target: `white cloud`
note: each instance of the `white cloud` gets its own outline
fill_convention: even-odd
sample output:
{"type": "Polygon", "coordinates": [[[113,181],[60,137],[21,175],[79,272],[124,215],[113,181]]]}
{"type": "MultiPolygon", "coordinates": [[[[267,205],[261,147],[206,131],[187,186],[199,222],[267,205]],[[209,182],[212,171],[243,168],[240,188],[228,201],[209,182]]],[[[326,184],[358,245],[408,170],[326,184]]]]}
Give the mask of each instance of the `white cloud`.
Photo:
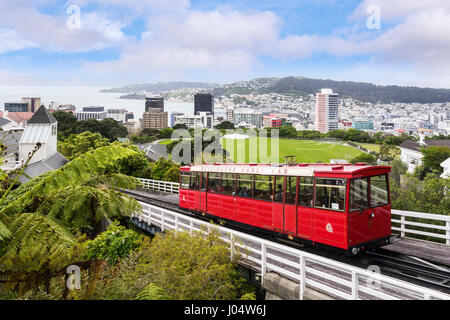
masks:
{"type": "Polygon", "coordinates": [[[33,43],[20,38],[17,33],[14,29],[6,28],[0,28],[0,54],[2,53],[23,49],[29,47],[33,47],[34,45],[33,43]]]}
{"type": "Polygon", "coordinates": [[[47,50],[63,52],[78,52],[96,50],[115,45],[122,40],[123,36],[121,29],[123,26],[121,22],[117,21],[111,21],[97,12],[82,13],[80,17],[82,24],[82,29],[68,29],[67,22],[70,16],[69,14],[59,15],[52,15],[41,13],[28,1],[7,2],[0,2],[0,27],[4,26],[8,30],[9,38],[9,50],[15,50],[27,47],[37,47],[47,50]],[[16,40],[16,44],[12,44],[12,38],[16,40]]]}
{"type": "Polygon", "coordinates": [[[136,72],[141,74],[152,72],[175,73],[182,74],[189,71],[196,70],[223,73],[247,73],[255,63],[259,55],[269,52],[271,47],[278,39],[280,24],[279,20],[272,12],[242,13],[222,6],[216,10],[207,12],[195,11],[186,12],[182,15],[167,15],[149,19],[146,31],[139,42],[129,43],[123,46],[123,53],[118,61],[94,64],[87,64],[86,67],[101,72],[136,72]]]}

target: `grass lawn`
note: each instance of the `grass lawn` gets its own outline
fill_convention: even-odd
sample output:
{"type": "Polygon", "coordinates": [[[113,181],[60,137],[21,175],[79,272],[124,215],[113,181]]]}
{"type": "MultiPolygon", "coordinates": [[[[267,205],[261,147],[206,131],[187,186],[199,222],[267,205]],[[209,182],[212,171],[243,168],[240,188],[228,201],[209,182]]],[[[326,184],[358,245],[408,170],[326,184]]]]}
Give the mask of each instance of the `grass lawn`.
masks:
{"type": "Polygon", "coordinates": [[[356,143],[363,147],[367,149],[368,150],[379,153],[380,151],[380,146],[379,144],[363,143],[356,143]]]}
{"type": "MultiPolygon", "coordinates": [[[[315,163],[320,161],[324,163],[329,163],[331,159],[341,159],[350,160],[363,152],[355,148],[343,145],[310,140],[301,140],[279,139],[279,151],[278,162],[284,163],[284,156],[294,155],[297,162],[304,163],[315,163]]],[[[261,138],[259,142],[263,147],[262,151],[262,156],[258,155],[258,142],[256,137],[249,140],[231,140],[227,142],[234,145],[234,149],[226,146],[227,141],[223,139],[221,140],[223,148],[230,152],[230,158],[235,162],[241,163],[243,162],[247,163],[256,161],[260,163],[270,163],[271,147],[272,142],[270,138],[261,138]],[[249,144],[252,143],[251,154],[249,144]],[[264,152],[264,148],[267,148],[268,152],[264,152]],[[249,155],[253,156],[250,162],[249,155]]]]}
{"type": "Polygon", "coordinates": [[[171,143],[173,141],[170,139],[166,140],[163,140],[158,143],[161,145],[167,145],[171,143]]]}

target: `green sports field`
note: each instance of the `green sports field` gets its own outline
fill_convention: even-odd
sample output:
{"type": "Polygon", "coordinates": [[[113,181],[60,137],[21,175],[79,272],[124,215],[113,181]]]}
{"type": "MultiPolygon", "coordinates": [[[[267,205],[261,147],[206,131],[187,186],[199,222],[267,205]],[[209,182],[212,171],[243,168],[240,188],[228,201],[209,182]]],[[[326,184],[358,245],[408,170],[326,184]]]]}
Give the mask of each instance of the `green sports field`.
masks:
{"type": "MultiPolygon", "coordinates": [[[[309,140],[301,140],[279,139],[279,151],[278,162],[284,162],[284,157],[292,155],[296,157],[296,161],[302,163],[314,163],[318,162],[329,163],[331,159],[339,159],[350,160],[363,152],[352,147],[339,144],[309,140]]],[[[269,138],[260,138],[259,142],[257,137],[245,140],[232,140],[228,141],[221,139],[222,145],[230,154],[230,158],[235,162],[240,163],[244,162],[248,163],[256,161],[259,163],[268,163],[271,159],[271,148],[272,140],[269,138]],[[234,148],[227,147],[227,143],[234,144],[234,148]],[[259,145],[262,145],[262,154],[259,150],[259,145]],[[263,149],[267,147],[267,152],[263,149]],[[251,154],[251,160],[248,159],[251,154]],[[252,148],[249,147],[251,142],[252,148]]]]}

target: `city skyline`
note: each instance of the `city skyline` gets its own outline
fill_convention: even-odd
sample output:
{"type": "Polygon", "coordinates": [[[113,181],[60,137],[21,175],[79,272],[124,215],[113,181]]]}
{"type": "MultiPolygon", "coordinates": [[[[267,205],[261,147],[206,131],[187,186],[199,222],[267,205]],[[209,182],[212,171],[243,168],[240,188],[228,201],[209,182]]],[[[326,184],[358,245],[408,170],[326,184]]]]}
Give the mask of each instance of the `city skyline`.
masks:
{"type": "Polygon", "coordinates": [[[389,85],[408,85],[422,87],[450,88],[450,48],[447,41],[449,37],[450,5],[437,1],[412,1],[391,3],[385,0],[354,0],[343,3],[331,0],[302,1],[281,3],[273,1],[190,1],[186,0],[168,1],[121,1],[85,0],[71,1],[45,0],[33,1],[24,0],[11,3],[0,1],[0,39],[3,45],[0,51],[0,85],[19,85],[116,86],[135,83],[182,80],[216,82],[221,84],[261,77],[303,76],[313,78],[358,81],[389,85]]]}

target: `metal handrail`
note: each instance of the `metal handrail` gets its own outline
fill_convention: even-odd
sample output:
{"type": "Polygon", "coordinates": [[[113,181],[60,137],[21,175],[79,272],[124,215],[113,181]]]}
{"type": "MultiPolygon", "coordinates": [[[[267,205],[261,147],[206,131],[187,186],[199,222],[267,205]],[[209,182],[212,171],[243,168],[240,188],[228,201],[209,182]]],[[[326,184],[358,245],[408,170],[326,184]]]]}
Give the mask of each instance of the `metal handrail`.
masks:
{"type": "Polygon", "coordinates": [[[166,209],[146,203],[140,202],[143,210],[141,215],[135,216],[138,220],[160,228],[163,232],[167,230],[188,231],[188,232],[216,229],[220,232],[222,239],[230,245],[232,255],[240,253],[240,262],[252,268],[261,275],[261,282],[267,272],[275,272],[281,276],[299,283],[299,298],[303,299],[307,288],[323,291],[328,295],[337,299],[354,300],[362,300],[385,299],[392,300],[401,299],[405,300],[432,299],[450,300],[449,295],[374,272],[370,269],[366,270],[277,243],[224,227],[215,225],[166,209]]]}

